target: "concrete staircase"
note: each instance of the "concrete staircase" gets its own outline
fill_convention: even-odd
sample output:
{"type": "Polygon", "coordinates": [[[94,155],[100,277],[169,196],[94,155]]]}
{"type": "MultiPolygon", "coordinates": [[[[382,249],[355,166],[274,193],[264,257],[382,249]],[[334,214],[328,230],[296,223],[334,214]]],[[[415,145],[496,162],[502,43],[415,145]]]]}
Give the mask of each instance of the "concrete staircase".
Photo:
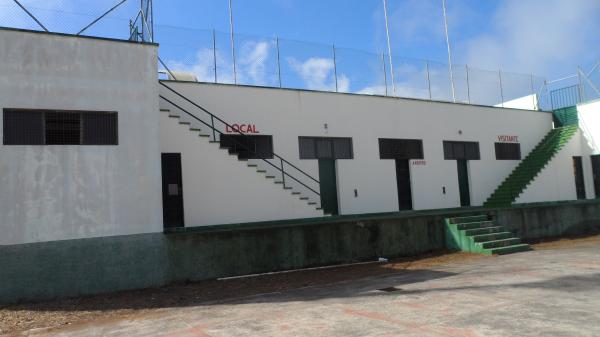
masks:
{"type": "MultiPolygon", "coordinates": [[[[278,163],[272,163],[273,160],[249,159],[243,158],[232,149],[222,145],[220,142],[220,134],[214,130],[205,123],[200,122],[195,118],[191,118],[187,113],[182,111],[176,107],[161,99],[161,113],[166,113],[171,118],[177,119],[179,123],[188,126],[190,131],[198,134],[199,139],[218,145],[220,149],[228,151],[231,156],[235,156],[239,162],[251,169],[255,170],[259,174],[264,176],[266,180],[279,186],[290,193],[292,197],[298,198],[309,206],[315,209],[325,216],[330,215],[324,213],[321,204],[320,196],[312,191],[319,191],[319,184],[306,178],[302,181],[297,181],[301,179],[290,175],[283,176],[282,172],[279,169],[278,163]]],[[[294,168],[286,165],[286,169],[292,174],[301,175],[293,171],[294,168]]]]}
{"type": "Polygon", "coordinates": [[[489,220],[486,215],[478,215],[464,217],[446,218],[445,223],[446,245],[449,249],[489,255],[501,255],[532,250],[528,244],[521,243],[520,239],[516,237],[504,227],[500,226],[489,220]]]}
{"type": "Polygon", "coordinates": [[[483,207],[507,207],[511,205],[550,161],[564,146],[572,137],[578,129],[578,125],[569,125],[551,130],[542,140],[516,168],[510,174],[484,203],[483,207]]]}

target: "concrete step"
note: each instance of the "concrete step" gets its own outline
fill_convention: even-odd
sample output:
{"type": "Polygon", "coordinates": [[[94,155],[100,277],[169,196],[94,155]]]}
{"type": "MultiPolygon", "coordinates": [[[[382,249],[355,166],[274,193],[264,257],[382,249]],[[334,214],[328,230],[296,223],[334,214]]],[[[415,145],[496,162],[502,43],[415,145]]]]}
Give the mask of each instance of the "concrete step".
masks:
{"type": "Polygon", "coordinates": [[[477,215],[475,216],[455,217],[449,219],[451,224],[456,224],[468,222],[473,222],[484,221],[488,220],[488,219],[487,215],[477,215]]]}
{"type": "Polygon", "coordinates": [[[528,251],[532,250],[531,249],[530,245],[526,244],[516,244],[516,245],[494,248],[489,250],[490,254],[497,255],[503,255],[520,252],[528,251]]]}
{"type": "Polygon", "coordinates": [[[497,232],[495,233],[491,233],[472,236],[472,239],[476,242],[487,242],[499,240],[508,239],[513,237],[513,234],[510,232],[497,232]]]}
{"type": "Polygon", "coordinates": [[[521,240],[518,238],[512,237],[514,238],[509,238],[505,239],[482,242],[476,243],[479,245],[483,248],[486,249],[498,248],[503,247],[516,245],[521,243],[521,240]]]}
{"type": "Polygon", "coordinates": [[[487,234],[498,233],[504,231],[504,227],[502,226],[495,226],[491,227],[477,228],[474,229],[464,230],[464,235],[467,236],[473,236],[487,234]]]}
{"type": "Polygon", "coordinates": [[[457,225],[457,229],[460,230],[476,229],[479,228],[494,227],[495,225],[493,221],[479,221],[477,222],[466,222],[458,224],[457,225]]]}

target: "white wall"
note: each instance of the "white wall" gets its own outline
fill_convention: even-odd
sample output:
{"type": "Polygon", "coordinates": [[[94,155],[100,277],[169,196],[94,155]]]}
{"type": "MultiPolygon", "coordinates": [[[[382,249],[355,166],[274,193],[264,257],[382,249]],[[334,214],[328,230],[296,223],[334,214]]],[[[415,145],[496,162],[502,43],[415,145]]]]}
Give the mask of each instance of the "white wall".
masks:
{"type": "Polygon", "coordinates": [[[591,152],[591,154],[600,154],[600,101],[596,101],[585,104],[578,105],[577,108],[580,128],[583,132],[583,136],[585,137],[586,144],[584,144],[591,152]]]}
{"type": "Polygon", "coordinates": [[[531,94],[533,95],[528,95],[504,102],[494,106],[501,107],[518,109],[537,110],[538,108],[538,94],[531,94]]]}
{"type": "MultiPolygon", "coordinates": [[[[459,199],[456,161],[443,160],[442,140],[480,141],[481,160],[469,162],[472,204],[481,205],[519,162],[515,161],[499,161],[495,159],[494,145],[500,135],[518,136],[522,151],[525,156],[552,128],[552,114],[541,112],[404,99],[290,90],[194,83],[165,82],[169,85],[230,123],[256,124],[260,133],[274,136],[274,151],[318,178],[317,160],[299,160],[298,136],[353,137],[354,160],[338,160],[338,181],[340,210],[342,214],[381,212],[393,212],[398,210],[395,170],[394,161],[379,159],[378,138],[423,139],[426,166],[411,166],[414,209],[459,207],[459,199]],[[354,189],[358,189],[358,197],[354,197],[354,189]],[[446,195],[442,194],[442,187],[446,187],[446,195]]],[[[189,107],[162,88],[161,92],[187,108],[189,107]]]]}
{"type": "Polygon", "coordinates": [[[587,198],[595,198],[595,192],[590,155],[600,155],[600,101],[594,101],[584,104],[582,104],[577,106],[580,130],[582,135],[581,142],[583,162],[584,174],[587,198]]]}
{"type": "Polygon", "coordinates": [[[160,121],[161,152],[166,153],[181,153],[182,163],[182,176],[184,207],[184,220],[186,226],[195,226],[238,223],[299,218],[307,218],[323,216],[322,212],[317,211],[316,206],[311,206],[297,197],[291,195],[291,191],[282,189],[282,185],[274,184],[274,179],[267,179],[264,174],[257,173],[255,168],[248,167],[246,162],[237,160],[237,156],[230,155],[226,149],[220,149],[218,144],[209,142],[208,138],[199,137],[198,132],[190,131],[189,126],[180,123],[178,118],[169,117],[167,112],[162,112],[160,121]]]}
{"type": "MultiPolygon", "coordinates": [[[[577,198],[573,165],[573,156],[581,156],[581,133],[578,131],[571,139],[555,156],[548,164],[538,175],[520,196],[516,199],[516,203],[527,203],[553,201],[576,200],[577,198]]],[[[584,164],[584,177],[586,172],[584,164]]]]}
{"type": "Polygon", "coordinates": [[[0,108],[118,111],[119,146],[0,146],[0,245],[162,231],[162,213],[158,105],[156,73],[157,59],[155,46],[77,37],[0,29],[0,108]]]}

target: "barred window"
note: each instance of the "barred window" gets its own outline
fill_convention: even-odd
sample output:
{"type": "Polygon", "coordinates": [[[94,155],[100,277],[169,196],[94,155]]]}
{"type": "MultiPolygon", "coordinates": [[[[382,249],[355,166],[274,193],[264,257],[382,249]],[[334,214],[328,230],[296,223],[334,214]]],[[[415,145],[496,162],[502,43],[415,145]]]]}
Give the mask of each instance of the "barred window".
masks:
{"type": "Polygon", "coordinates": [[[495,147],[496,157],[497,160],[521,160],[521,149],[519,143],[495,143],[495,147]]]}
{"type": "Polygon", "coordinates": [[[59,111],[53,110],[3,109],[3,145],[118,145],[118,117],[116,112],[59,111]]]}
{"type": "Polygon", "coordinates": [[[444,160],[480,160],[479,142],[447,141],[443,141],[444,153],[444,160]]]}
{"type": "Polygon", "coordinates": [[[239,158],[248,159],[271,159],[274,157],[273,150],[273,138],[269,135],[221,135],[220,142],[223,147],[229,148],[232,153],[238,154],[239,158]]]}
{"type": "Polygon", "coordinates": [[[353,149],[352,138],[326,137],[299,137],[299,143],[300,159],[353,159],[353,149]]]}
{"type": "Polygon", "coordinates": [[[379,139],[380,159],[424,159],[423,147],[422,140],[408,139],[379,139]]]}

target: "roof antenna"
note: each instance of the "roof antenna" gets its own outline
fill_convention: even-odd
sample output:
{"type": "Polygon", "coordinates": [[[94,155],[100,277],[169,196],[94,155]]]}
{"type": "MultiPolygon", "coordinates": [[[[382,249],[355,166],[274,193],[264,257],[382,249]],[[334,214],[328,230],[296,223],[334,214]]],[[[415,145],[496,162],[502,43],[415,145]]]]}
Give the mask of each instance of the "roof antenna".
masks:
{"type": "Polygon", "coordinates": [[[12,0],[22,9],[43,29],[47,32],[49,32],[49,31],[34,15],[30,12],[17,0],[12,0]]]}

